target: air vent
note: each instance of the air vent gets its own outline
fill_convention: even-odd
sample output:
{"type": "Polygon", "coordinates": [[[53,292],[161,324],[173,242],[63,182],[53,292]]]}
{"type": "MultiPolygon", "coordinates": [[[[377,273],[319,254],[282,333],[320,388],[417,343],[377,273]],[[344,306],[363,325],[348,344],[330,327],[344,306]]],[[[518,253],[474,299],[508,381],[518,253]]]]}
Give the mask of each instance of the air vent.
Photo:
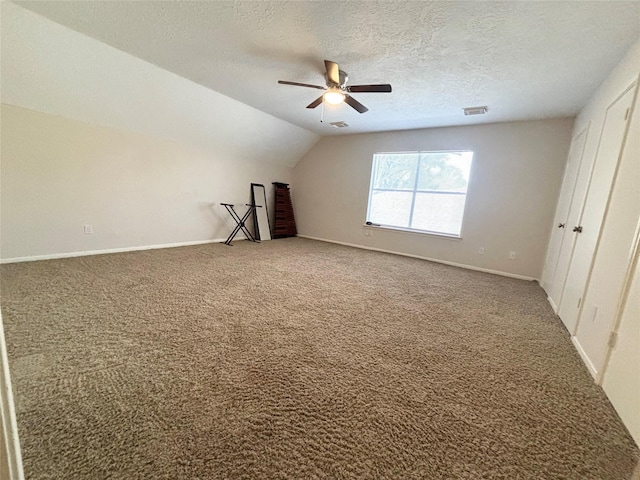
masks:
{"type": "Polygon", "coordinates": [[[333,127],[338,128],[343,128],[348,127],[348,124],[346,122],[342,121],[335,121],[337,122],[332,122],[330,123],[333,127]]]}
{"type": "Polygon", "coordinates": [[[481,106],[477,107],[468,107],[463,109],[465,115],[477,115],[486,114],[488,110],[488,106],[481,106]]]}

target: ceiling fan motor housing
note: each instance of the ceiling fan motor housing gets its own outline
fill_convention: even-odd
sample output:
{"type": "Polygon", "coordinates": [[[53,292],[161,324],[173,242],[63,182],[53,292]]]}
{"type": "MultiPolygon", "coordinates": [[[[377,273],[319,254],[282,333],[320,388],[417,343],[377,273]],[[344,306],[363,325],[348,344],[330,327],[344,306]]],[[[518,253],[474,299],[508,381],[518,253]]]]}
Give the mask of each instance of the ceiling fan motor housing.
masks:
{"type": "Polygon", "coordinates": [[[342,89],[344,89],[348,80],[348,75],[345,71],[341,70],[339,70],[339,84],[334,84],[328,77],[326,73],[325,74],[326,82],[328,87],[338,87],[342,89]]]}

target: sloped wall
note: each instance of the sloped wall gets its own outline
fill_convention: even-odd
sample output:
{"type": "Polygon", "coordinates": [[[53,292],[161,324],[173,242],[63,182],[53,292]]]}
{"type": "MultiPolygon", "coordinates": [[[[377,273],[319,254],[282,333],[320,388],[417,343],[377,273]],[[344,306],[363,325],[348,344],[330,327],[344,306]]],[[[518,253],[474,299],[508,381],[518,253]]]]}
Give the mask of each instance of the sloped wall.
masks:
{"type": "Polygon", "coordinates": [[[211,240],[226,237],[230,227],[212,206],[225,202],[248,202],[251,183],[290,182],[291,167],[317,140],[318,136],[78,33],[13,4],[2,1],[2,112],[1,259],[32,257],[211,240]],[[94,235],[83,235],[83,224],[93,224],[94,235]]]}
{"type": "Polygon", "coordinates": [[[217,157],[230,161],[245,161],[292,166],[318,139],[317,135],[218,93],[44,18],[32,12],[7,2],[2,2],[2,71],[2,102],[64,117],[177,141],[202,148],[217,157]]]}

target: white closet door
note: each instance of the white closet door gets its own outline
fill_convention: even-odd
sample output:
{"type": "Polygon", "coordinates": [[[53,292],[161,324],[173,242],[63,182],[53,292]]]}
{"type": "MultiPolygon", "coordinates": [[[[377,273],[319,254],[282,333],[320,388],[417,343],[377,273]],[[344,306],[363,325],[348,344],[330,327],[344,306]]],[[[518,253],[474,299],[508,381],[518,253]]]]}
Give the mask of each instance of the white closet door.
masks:
{"type": "MultiPolygon", "coordinates": [[[[566,280],[575,246],[576,236],[572,231],[573,227],[578,224],[581,217],[588,188],[591,169],[593,162],[593,157],[589,158],[584,158],[584,142],[583,144],[583,150],[580,156],[580,161],[578,167],[578,172],[570,202],[569,212],[566,218],[565,226],[554,271],[550,288],[547,291],[550,302],[557,312],[561,304],[566,280]]],[[[587,134],[586,132],[582,141],[586,141],[587,134]]]]}
{"type": "Polygon", "coordinates": [[[569,211],[574,194],[588,130],[588,126],[573,138],[571,145],[559,198],[548,248],[542,278],[542,287],[549,293],[554,282],[554,278],[562,244],[568,224],[569,211]]]}
{"type": "Polygon", "coordinates": [[[610,334],[615,329],[619,308],[622,304],[625,284],[629,281],[632,275],[631,268],[640,225],[640,113],[637,99],[615,179],[594,263],[587,290],[584,296],[583,305],[577,329],[575,342],[587,360],[587,364],[598,381],[607,358],[610,334]]]}
{"type": "Polygon", "coordinates": [[[590,180],[586,199],[581,219],[573,225],[567,225],[567,228],[580,228],[582,232],[572,232],[575,239],[575,246],[560,301],[558,314],[571,334],[575,333],[582,298],[587,282],[596,249],[604,214],[626,131],[628,116],[636,88],[630,88],[608,107],[590,180]]]}

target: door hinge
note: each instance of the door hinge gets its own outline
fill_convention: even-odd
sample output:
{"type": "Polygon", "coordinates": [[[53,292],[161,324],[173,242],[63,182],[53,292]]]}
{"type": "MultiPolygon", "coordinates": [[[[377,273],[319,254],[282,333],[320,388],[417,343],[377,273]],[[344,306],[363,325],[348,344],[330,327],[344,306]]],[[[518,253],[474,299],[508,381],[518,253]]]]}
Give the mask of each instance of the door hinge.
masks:
{"type": "Polygon", "coordinates": [[[608,345],[610,348],[614,348],[616,344],[618,335],[617,336],[617,332],[614,331],[613,333],[612,331],[609,337],[608,345]]]}

